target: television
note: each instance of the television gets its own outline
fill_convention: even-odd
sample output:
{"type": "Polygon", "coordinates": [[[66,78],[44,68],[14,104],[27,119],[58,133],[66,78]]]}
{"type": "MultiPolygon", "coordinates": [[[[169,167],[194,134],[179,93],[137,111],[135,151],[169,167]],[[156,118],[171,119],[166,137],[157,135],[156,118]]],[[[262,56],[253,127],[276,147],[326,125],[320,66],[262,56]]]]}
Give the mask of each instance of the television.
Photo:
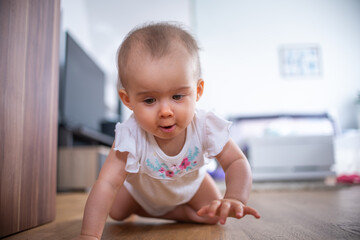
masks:
{"type": "Polygon", "coordinates": [[[59,96],[59,134],[62,134],[60,128],[65,129],[73,135],[86,137],[94,139],[104,137],[101,131],[101,123],[104,119],[105,111],[104,91],[105,85],[105,73],[87,53],[83,49],[69,33],[64,32],[60,41],[60,73],[59,96]]]}

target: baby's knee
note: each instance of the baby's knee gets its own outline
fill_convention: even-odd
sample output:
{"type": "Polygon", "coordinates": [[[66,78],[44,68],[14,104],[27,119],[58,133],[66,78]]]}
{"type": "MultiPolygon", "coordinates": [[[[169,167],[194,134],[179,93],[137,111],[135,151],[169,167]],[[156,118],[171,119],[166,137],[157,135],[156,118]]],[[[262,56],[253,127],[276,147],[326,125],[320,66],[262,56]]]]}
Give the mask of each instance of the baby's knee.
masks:
{"type": "Polygon", "coordinates": [[[130,216],[130,214],[124,212],[112,210],[109,213],[109,215],[113,220],[120,221],[124,220],[130,216]]]}

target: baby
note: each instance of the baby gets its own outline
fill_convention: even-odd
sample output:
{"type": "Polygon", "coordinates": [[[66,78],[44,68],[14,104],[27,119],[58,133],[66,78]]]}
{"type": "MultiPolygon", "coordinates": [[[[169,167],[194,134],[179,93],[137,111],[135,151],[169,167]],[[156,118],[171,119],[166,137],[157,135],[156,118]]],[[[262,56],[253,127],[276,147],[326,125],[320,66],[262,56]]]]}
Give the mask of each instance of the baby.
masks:
{"type": "Polygon", "coordinates": [[[261,217],[256,210],[246,205],[251,191],[252,180],[250,168],[246,158],[239,148],[229,136],[230,123],[209,112],[196,109],[196,102],[201,98],[204,88],[204,80],[200,78],[201,72],[197,44],[193,37],[179,26],[167,23],[157,23],[143,26],[130,32],[120,47],[118,53],[118,67],[119,75],[118,92],[122,101],[134,114],[122,124],[118,123],[115,130],[115,141],[97,180],[93,187],[86,203],[80,239],[100,239],[108,215],[117,220],[122,220],[134,213],[141,216],[176,220],[183,222],[190,222],[210,224],[225,224],[227,217],[241,218],[248,214],[257,218],[261,217]],[[206,171],[207,158],[216,158],[225,172],[226,190],[223,198],[210,176],[206,171]]]}

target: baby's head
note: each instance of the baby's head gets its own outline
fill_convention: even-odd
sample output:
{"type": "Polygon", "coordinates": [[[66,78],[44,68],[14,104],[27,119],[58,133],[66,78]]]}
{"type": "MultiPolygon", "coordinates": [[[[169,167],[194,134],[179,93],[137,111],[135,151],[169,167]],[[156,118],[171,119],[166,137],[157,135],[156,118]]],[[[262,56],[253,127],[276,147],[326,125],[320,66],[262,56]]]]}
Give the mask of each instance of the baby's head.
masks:
{"type": "Polygon", "coordinates": [[[125,88],[126,89],[129,79],[129,75],[131,76],[132,64],[137,65],[139,60],[148,57],[155,60],[171,55],[178,52],[179,48],[183,48],[186,52],[193,62],[194,79],[200,79],[201,71],[199,56],[199,48],[197,43],[193,36],[183,29],[180,25],[163,22],[150,24],[143,25],[132,30],[126,37],[119,48],[117,57],[118,73],[118,82],[117,86],[118,90],[125,88]]]}
{"type": "Polygon", "coordinates": [[[200,67],[197,43],[191,35],[178,26],[166,23],[158,23],[141,27],[134,30],[128,35],[122,44],[118,52],[118,64],[119,78],[118,89],[119,95],[122,101],[128,108],[132,110],[139,125],[146,131],[154,135],[157,140],[162,139],[172,139],[178,136],[184,136],[185,130],[192,120],[194,116],[196,103],[203,93],[204,82],[200,77],[200,67]]]}

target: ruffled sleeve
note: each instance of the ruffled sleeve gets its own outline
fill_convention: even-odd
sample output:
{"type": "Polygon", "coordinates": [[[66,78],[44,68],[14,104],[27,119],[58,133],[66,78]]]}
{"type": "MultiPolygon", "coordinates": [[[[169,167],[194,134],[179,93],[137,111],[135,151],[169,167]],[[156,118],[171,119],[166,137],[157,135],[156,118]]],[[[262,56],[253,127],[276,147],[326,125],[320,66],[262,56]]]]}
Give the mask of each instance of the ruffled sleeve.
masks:
{"type": "Polygon", "coordinates": [[[115,131],[115,143],[114,150],[117,151],[124,152],[128,152],[127,162],[125,168],[126,171],[130,173],[135,173],[139,171],[139,158],[137,157],[136,138],[136,133],[135,129],[132,129],[129,125],[133,125],[131,123],[131,119],[128,120],[128,121],[123,123],[124,124],[118,123],[116,124],[115,131]],[[129,120],[130,120],[130,124],[129,124],[129,120]]]}
{"type": "Polygon", "coordinates": [[[226,144],[230,138],[230,130],[231,122],[223,119],[211,112],[205,112],[205,120],[204,129],[205,135],[204,144],[205,150],[205,156],[209,158],[213,158],[221,152],[226,144]]]}

